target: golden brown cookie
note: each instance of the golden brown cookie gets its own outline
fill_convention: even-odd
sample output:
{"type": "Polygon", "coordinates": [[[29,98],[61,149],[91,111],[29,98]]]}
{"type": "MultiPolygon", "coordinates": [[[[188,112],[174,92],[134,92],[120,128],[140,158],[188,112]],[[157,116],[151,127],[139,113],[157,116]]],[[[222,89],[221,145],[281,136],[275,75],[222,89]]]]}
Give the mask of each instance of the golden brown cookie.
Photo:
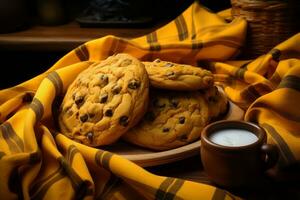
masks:
{"type": "Polygon", "coordinates": [[[209,108],[204,96],[201,92],[196,91],[188,92],[184,92],[160,90],[150,91],[150,101],[148,110],[143,119],[139,124],[131,129],[122,136],[126,141],[144,147],[157,150],[167,150],[185,145],[198,139],[204,126],[209,122],[209,108]]]}
{"type": "Polygon", "coordinates": [[[110,144],[117,140],[120,136],[137,123],[144,114],[147,108],[149,88],[149,80],[144,65],[137,59],[127,54],[117,54],[91,66],[79,74],[72,84],[70,85],[62,103],[58,120],[62,133],[75,140],[90,146],[96,146],[110,144]]]}
{"type": "Polygon", "coordinates": [[[205,89],[213,86],[214,82],[212,73],[210,71],[189,65],[179,64],[174,63],[160,60],[159,58],[152,62],[144,62],[149,77],[150,83],[153,87],[164,89],[175,90],[192,90],[205,89]]]}
{"type": "Polygon", "coordinates": [[[228,106],[228,101],[226,95],[222,89],[217,87],[218,86],[214,86],[210,88],[204,91],[203,91],[205,98],[208,103],[209,109],[209,115],[211,120],[215,120],[218,119],[219,116],[221,116],[226,113],[228,106]]]}

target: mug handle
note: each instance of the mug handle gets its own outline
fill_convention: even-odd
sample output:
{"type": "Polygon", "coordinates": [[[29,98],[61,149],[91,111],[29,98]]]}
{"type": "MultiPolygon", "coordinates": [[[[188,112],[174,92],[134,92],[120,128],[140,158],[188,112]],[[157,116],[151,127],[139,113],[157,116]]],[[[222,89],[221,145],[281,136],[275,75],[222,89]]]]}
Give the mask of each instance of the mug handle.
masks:
{"type": "Polygon", "coordinates": [[[264,161],[264,169],[266,170],[272,167],[277,163],[279,156],[279,154],[277,146],[270,144],[263,144],[261,147],[261,151],[265,154],[264,161]]]}

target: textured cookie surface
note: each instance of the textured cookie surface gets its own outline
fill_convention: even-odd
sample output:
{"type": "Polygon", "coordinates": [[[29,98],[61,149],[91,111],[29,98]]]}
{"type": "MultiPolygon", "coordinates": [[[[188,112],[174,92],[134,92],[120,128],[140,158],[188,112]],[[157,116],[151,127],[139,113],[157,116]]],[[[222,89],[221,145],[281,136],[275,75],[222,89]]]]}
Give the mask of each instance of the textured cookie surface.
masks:
{"type": "Polygon", "coordinates": [[[149,82],[147,73],[143,64],[135,58],[127,54],[117,54],[91,66],[79,74],[72,84],[70,85],[62,103],[58,120],[62,133],[75,140],[90,146],[96,146],[110,144],[117,140],[119,137],[131,127],[135,125],[144,114],[147,108],[149,88],[149,82]]]}
{"type": "Polygon", "coordinates": [[[207,70],[201,69],[201,68],[188,65],[178,64],[170,62],[159,60],[161,59],[157,59],[152,62],[144,62],[149,78],[150,82],[153,87],[164,89],[175,90],[195,90],[208,88],[213,86],[214,81],[213,80],[213,76],[211,72],[207,70]]]}
{"type": "Polygon", "coordinates": [[[215,86],[206,90],[200,91],[184,92],[180,92],[160,90],[150,92],[150,101],[148,110],[143,119],[139,124],[131,129],[123,135],[123,138],[129,142],[141,146],[156,150],[164,150],[171,149],[185,145],[199,139],[202,130],[210,121],[215,119],[226,111],[227,107],[227,99],[224,93],[220,92],[215,86]]]}
{"type": "Polygon", "coordinates": [[[198,139],[203,128],[209,121],[209,111],[207,102],[205,99],[204,95],[197,91],[189,92],[183,92],[159,90],[150,92],[150,101],[148,110],[143,119],[139,124],[131,129],[123,135],[123,138],[129,142],[141,146],[157,150],[165,150],[174,148],[185,145],[198,139]]]}
{"type": "Polygon", "coordinates": [[[203,91],[205,98],[208,103],[209,109],[209,115],[211,119],[212,120],[216,120],[221,116],[226,113],[228,106],[228,101],[226,96],[224,92],[220,87],[218,90],[217,86],[215,86],[203,91]]]}

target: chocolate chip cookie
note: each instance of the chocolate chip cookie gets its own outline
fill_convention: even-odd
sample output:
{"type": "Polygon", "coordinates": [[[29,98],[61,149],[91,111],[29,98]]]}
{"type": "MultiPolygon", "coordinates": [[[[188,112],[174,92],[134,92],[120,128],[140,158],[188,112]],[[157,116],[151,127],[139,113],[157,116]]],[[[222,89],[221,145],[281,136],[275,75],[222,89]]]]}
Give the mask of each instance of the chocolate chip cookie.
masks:
{"type": "Polygon", "coordinates": [[[136,124],[142,117],[147,109],[149,92],[149,82],[147,73],[143,64],[135,58],[127,54],[117,54],[92,65],[87,69],[80,73],[74,81],[69,87],[61,105],[58,120],[62,133],[75,140],[90,146],[95,146],[111,144],[130,128],[136,124]]]}
{"type": "Polygon", "coordinates": [[[218,86],[214,86],[210,88],[204,91],[203,90],[204,96],[205,98],[208,103],[209,109],[209,115],[212,121],[216,120],[221,117],[225,114],[227,110],[229,105],[228,102],[226,95],[222,89],[217,87],[218,86]]]}
{"type": "Polygon", "coordinates": [[[123,139],[134,144],[156,150],[165,150],[174,148],[185,145],[198,139],[204,126],[207,125],[210,119],[209,107],[204,95],[200,91],[185,92],[158,90],[151,90],[150,95],[150,101],[147,112],[139,124],[131,129],[123,135],[123,139]]]}
{"type": "Polygon", "coordinates": [[[161,59],[157,59],[152,62],[144,62],[147,72],[149,76],[150,84],[154,87],[163,89],[176,90],[192,90],[205,89],[213,86],[214,82],[212,73],[210,71],[202,69],[203,68],[195,67],[190,65],[178,64],[170,62],[159,60],[161,59]]]}

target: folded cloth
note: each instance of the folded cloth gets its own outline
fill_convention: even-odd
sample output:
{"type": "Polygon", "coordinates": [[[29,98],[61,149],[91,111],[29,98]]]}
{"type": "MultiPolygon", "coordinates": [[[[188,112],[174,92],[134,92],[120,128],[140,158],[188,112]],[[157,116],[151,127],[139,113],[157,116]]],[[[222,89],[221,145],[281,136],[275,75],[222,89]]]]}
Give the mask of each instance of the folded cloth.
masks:
{"type": "Polygon", "coordinates": [[[297,133],[300,129],[299,124],[300,109],[294,109],[300,99],[299,86],[300,69],[299,60],[300,55],[299,42],[300,34],[279,45],[269,53],[253,61],[239,61],[225,62],[238,54],[245,38],[246,28],[246,22],[242,19],[236,19],[228,24],[222,17],[207,10],[196,1],[176,19],[157,30],[145,36],[130,40],[109,36],[87,42],[66,55],[44,73],[17,86],[0,91],[0,170],[0,190],[1,198],[10,199],[114,199],[239,199],[233,195],[221,189],[208,185],[180,179],[155,175],[119,156],[103,150],[90,147],[77,143],[62,135],[56,127],[53,118],[59,98],[64,94],[70,84],[80,72],[95,62],[104,59],[110,55],[120,52],[126,52],[144,61],[151,60],[158,58],[175,62],[202,66],[201,60],[215,61],[208,65],[214,72],[217,81],[224,86],[225,91],[232,100],[247,110],[245,120],[255,121],[262,125],[269,133],[269,141],[279,146],[282,158],[280,163],[288,165],[299,160],[297,133]],[[295,59],[290,59],[289,55],[295,56],[295,59]],[[281,60],[278,59],[282,52],[281,60]]]}
{"type": "Polygon", "coordinates": [[[230,99],[246,110],[245,120],[257,123],[265,129],[268,134],[268,143],[274,144],[279,147],[280,157],[277,167],[283,170],[285,168],[292,165],[298,165],[300,158],[300,142],[299,138],[300,124],[300,108],[299,104],[300,98],[300,32],[282,43],[278,45],[265,55],[261,56],[253,61],[233,61],[209,63],[209,67],[215,74],[215,80],[224,86],[226,93],[230,99]]]}

